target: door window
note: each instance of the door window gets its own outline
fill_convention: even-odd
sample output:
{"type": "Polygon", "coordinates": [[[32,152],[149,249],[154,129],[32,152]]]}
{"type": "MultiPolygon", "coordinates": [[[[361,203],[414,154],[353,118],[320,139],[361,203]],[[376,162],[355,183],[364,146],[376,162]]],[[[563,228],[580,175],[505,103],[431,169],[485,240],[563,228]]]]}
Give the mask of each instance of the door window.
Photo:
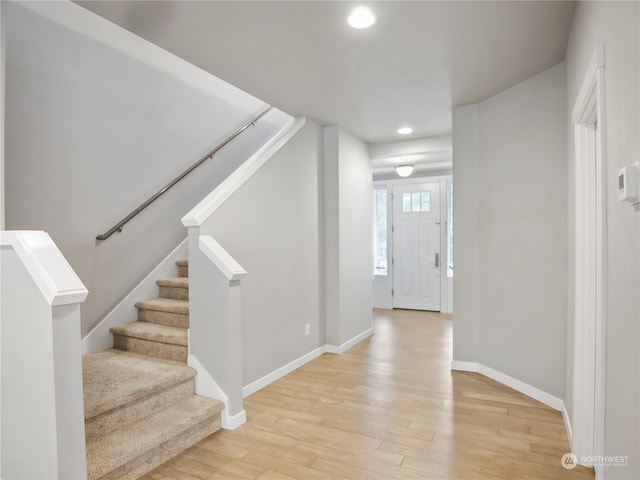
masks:
{"type": "Polygon", "coordinates": [[[422,192],[404,192],[402,195],[402,212],[404,213],[431,212],[431,192],[424,191],[422,192]]]}

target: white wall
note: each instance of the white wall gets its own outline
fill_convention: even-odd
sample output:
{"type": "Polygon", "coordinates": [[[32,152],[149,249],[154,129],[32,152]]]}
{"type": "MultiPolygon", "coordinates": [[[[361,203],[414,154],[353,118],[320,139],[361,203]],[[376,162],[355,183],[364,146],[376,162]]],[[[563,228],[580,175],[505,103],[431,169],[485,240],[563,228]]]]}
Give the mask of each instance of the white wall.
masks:
{"type": "Polygon", "coordinates": [[[83,334],[88,331],[187,235],[179,220],[235,167],[232,162],[224,162],[224,154],[242,160],[275,131],[271,126],[252,128],[249,136],[255,135],[254,145],[235,144],[222,155],[206,163],[124,228],[123,232],[97,244],[94,237],[108,229],[260,110],[264,103],[71,2],[9,2],[2,5],[7,27],[6,78],[6,226],[10,229],[36,229],[48,231],[91,293],[82,310],[83,334]]]}
{"type": "Polygon", "coordinates": [[[454,303],[454,361],[474,362],[519,380],[536,389],[558,398],[564,395],[565,324],[566,310],[566,225],[565,209],[566,167],[564,162],[566,147],[564,65],[560,64],[479,104],[455,108],[453,119],[455,262],[454,303]]]}
{"type": "MultiPolygon", "coordinates": [[[[4,230],[5,226],[5,201],[4,186],[5,182],[4,177],[4,132],[5,90],[5,33],[6,29],[4,23],[5,16],[3,12],[5,2],[0,2],[0,230],[4,230]]],[[[0,433],[0,467],[2,464],[2,439],[0,433]]],[[[2,340],[2,329],[0,320],[0,345],[2,340]]],[[[2,432],[2,422],[0,413],[0,432],[2,432]]],[[[0,399],[2,396],[2,388],[0,383],[0,399]]],[[[0,372],[2,367],[2,362],[0,357],[0,372]]]]}
{"type": "Polygon", "coordinates": [[[211,234],[248,272],[242,282],[244,374],[243,385],[248,385],[321,346],[325,343],[320,316],[322,271],[320,261],[321,255],[320,178],[322,162],[322,127],[309,120],[306,125],[201,227],[201,234],[211,234]],[[305,324],[310,324],[311,334],[305,337],[305,324]]]}
{"type": "Polygon", "coordinates": [[[479,253],[478,255],[480,226],[479,197],[481,190],[479,181],[480,157],[479,121],[480,115],[480,105],[475,104],[453,108],[453,154],[455,161],[453,177],[455,182],[454,193],[454,268],[455,282],[453,288],[454,292],[453,359],[457,361],[478,362],[478,342],[480,291],[479,253]]]}
{"type": "Polygon", "coordinates": [[[0,5],[0,230],[4,230],[5,226],[5,165],[4,155],[5,147],[5,130],[4,126],[5,122],[5,74],[6,32],[4,8],[5,2],[1,2],[0,5]]]}
{"type": "MultiPolygon", "coordinates": [[[[640,4],[636,2],[578,2],[566,55],[567,87],[567,112],[571,112],[590,60],[598,46],[605,45],[605,76],[607,191],[607,256],[606,275],[607,285],[606,313],[605,434],[605,455],[629,455],[629,465],[622,467],[605,467],[605,477],[609,479],[623,479],[640,478],[640,359],[638,346],[640,341],[640,299],[640,214],[634,212],[632,206],[617,199],[617,169],[640,160],[640,4]]],[[[571,362],[573,350],[573,289],[568,290],[567,376],[566,381],[567,396],[565,403],[570,409],[573,366],[571,362]]],[[[574,191],[573,131],[569,129],[568,156],[568,217],[573,218],[575,210],[573,201],[574,191]]],[[[573,261],[569,255],[569,287],[573,284],[573,261]]],[[[573,238],[574,232],[573,222],[568,222],[568,238],[573,238]]]]}
{"type": "Polygon", "coordinates": [[[324,154],[325,280],[325,319],[326,343],[340,346],[372,329],[372,305],[373,255],[372,237],[373,233],[372,216],[372,182],[371,163],[366,144],[339,127],[324,127],[324,154]]]}

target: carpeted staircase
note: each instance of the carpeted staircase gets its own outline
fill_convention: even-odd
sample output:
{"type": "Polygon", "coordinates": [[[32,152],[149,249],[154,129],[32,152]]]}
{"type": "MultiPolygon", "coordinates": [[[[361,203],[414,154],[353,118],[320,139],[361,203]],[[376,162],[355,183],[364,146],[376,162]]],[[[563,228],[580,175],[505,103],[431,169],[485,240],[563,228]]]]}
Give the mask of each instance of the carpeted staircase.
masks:
{"type": "Polygon", "coordinates": [[[83,373],[88,479],[135,479],[216,431],[220,428],[220,413],[224,406],[221,402],[195,394],[195,370],[187,366],[189,313],[188,298],[188,266],[186,261],[177,261],[179,277],[158,280],[159,298],[137,302],[138,320],[110,328],[114,338],[114,348],[83,356],[83,373]]]}

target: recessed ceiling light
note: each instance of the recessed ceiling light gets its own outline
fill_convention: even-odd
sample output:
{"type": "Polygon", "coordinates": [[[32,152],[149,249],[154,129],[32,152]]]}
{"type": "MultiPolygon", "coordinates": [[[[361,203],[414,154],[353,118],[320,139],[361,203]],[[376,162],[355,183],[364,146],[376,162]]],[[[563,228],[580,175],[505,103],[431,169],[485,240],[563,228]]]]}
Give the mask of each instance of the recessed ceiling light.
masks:
{"type": "Polygon", "coordinates": [[[397,130],[397,132],[398,134],[405,135],[409,134],[413,132],[413,129],[409,127],[403,127],[397,130]]]}
{"type": "Polygon", "coordinates": [[[348,18],[348,24],[354,28],[361,29],[368,28],[374,24],[376,19],[374,15],[371,10],[363,6],[361,6],[354,9],[348,18]]]}

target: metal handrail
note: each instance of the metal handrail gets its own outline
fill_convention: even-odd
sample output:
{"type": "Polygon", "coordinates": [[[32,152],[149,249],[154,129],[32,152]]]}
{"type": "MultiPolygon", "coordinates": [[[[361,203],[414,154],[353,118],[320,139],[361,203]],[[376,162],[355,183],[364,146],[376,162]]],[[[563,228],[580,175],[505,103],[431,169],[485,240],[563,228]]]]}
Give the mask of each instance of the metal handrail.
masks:
{"type": "Polygon", "coordinates": [[[143,203],[106,232],[96,236],[96,240],[105,240],[116,232],[121,232],[124,225],[131,220],[143,210],[195,169],[207,160],[212,157],[220,150],[238,136],[245,130],[255,123],[274,107],[268,106],[259,113],[250,121],[230,135],[211,151],[180,174],[173,180],[152,196],[143,203]]]}

